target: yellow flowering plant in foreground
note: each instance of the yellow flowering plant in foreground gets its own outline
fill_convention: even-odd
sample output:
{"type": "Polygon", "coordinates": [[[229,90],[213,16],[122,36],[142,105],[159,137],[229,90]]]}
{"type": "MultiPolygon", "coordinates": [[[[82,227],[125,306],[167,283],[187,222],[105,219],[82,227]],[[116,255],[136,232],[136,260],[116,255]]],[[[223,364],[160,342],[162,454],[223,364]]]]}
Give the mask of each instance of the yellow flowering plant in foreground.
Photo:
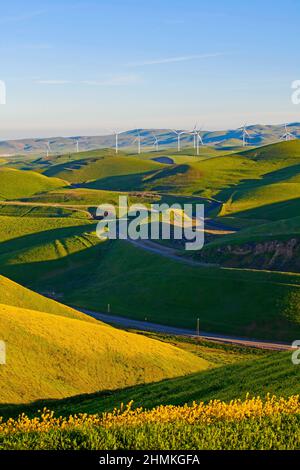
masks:
{"type": "Polygon", "coordinates": [[[132,409],[133,401],[126,406],[121,405],[120,409],[100,414],[80,414],[67,417],[55,417],[54,412],[44,409],[38,417],[30,418],[23,414],[16,419],[10,418],[5,422],[0,417],[0,433],[7,434],[22,432],[46,432],[53,429],[65,430],[86,427],[102,427],[106,429],[118,426],[137,426],[147,424],[183,423],[189,425],[202,424],[210,424],[219,420],[240,421],[249,418],[257,418],[278,415],[287,415],[300,414],[300,397],[297,395],[285,398],[268,395],[265,399],[258,397],[251,398],[247,396],[245,400],[236,399],[227,403],[217,400],[213,400],[206,404],[202,402],[181,406],[159,406],[151,410],[146,410],[142,408],[132,409]]]}

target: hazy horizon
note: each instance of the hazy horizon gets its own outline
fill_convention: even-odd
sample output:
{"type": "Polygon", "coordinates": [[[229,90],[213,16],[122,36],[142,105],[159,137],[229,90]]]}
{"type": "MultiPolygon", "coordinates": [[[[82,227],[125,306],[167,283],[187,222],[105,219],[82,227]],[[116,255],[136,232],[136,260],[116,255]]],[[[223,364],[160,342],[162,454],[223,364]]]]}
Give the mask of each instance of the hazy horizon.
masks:
{"type": "MultiPolygon", "coordinates": [[[[43,135],[25,135],[20,137],[2,138],[1,137],[0,142],[7,141],[11,140],[11,141],[31,139],[58,138],[64,138],[87,137],[100,137],[109,136],[114,134],[113,128],[111,131],[103,132],[76,133],[60,134],[50,133],[43,135]]],[[[132,131],[139,129],[147,131],[148,130],[153,130],[166,131],[171,130],[171,127],[146,127],[140,128],[136,127],[132,127],[127,129],[116,129],[116,131],[120,133],[124,133],[132,131]]],[[[285,122],[269,123],[262,123],[258,122],[256,123],[247,123],[247,128],[257,126],[274,126],[278,127],[282,126],[284,128],[285,122]]],[[[231,127],[225,128],[203,128],[202,131],[205,132],[220,132],[233,131],[243,126],[240,126],[235,128],[231,127]]],[[[296,121],[287,122],[286,124],[291,125],[300,125],[300,120],[296,121]]],[[[192,128],[187,128],[179,127],[175,129],[182,130],[192,130],[192,128]]]]}

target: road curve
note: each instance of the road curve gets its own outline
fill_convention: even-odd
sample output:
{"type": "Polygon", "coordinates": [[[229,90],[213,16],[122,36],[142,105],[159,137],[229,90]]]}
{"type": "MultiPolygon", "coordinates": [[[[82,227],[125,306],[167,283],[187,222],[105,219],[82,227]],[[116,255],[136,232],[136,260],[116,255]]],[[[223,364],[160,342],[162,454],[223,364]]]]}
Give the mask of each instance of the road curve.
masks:
{"type": "MultiPolygon", "coordinates": [[[[77,310],[89,315],[98,320],[125,328],[152,332],[163,333],[173,335],[193,337],[197,337],[196,331],[158,324],[145,321],[135,320],[123,317],[102,313],[80,308],[74,306],[77,310]]],[[[277,351],[285,351],[293,349],[291,345],[287,343],[280,343],[269,341],[245,338],[205,332],[200,331],[200,337],[204,339],[225,343],[277,351]]]]}
{"type": "Polygon", "coordinates": [[[186,264],[191,266],[202,267],[218,267],[218,265],[216,264],[197,261],[187,257],[182,254],[177,250],[150,240],[143,240],[141,239],[137,240],[133,240],[129,238],[124,241],[133,245],[136,247],[152,253],[154,253],[181,263],[186,264]]]}

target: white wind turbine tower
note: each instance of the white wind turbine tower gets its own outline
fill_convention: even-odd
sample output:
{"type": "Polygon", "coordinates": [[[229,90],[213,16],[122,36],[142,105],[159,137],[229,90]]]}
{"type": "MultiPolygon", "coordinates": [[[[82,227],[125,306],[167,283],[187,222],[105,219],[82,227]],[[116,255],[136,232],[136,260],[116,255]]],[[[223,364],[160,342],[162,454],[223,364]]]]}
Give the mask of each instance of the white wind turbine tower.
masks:
{"type": "Polygon", "coordinates": [[[181,148],[181,135],[187,133],[184,131],[179,131],[172,129],[170,130],[177,135],[177,151],[180,152],[181,148]]]}
{"type": "Polygon", "coordinates": [[[246,123],[243,127],[243,146],[244,148],[247,144],[247,139],[250,138],[250,135],[248,131],[247,132],[247,128],[246,123]]]}
{"type": "Polygon", "coordinates": [[[47,159],[49,157],[49,153],[51,152],[50,144],[49,140],[46,144],[47,152],[47,159]]]}
{"type": "Polygon", "coordinates": [[[140,133],[138,130],[138,134],[137,136],[133,141],[133,143],[137,142],[138,146],[138,154],[142,153],[141,152],[141,138],[140,133]]]}
{"type": "Polygon", "coordinates": [[[291,140],[295,138],[295,136],[291,133],[289,132],[287,128],[287,124],[285,124],[285,132],[281,138],[280,140],[290,141],[291,140]]]}
{"type": "Polygon", "coordinates": [[[203,147],[204,145],[204,144],[201,134],[201,129],[197,131],[195,131],[196,133],[196,150],[198,156],[199,154],[199,142],[203,147]]]}
{"type": "Polygon", "coordinates": [[[195,132],[197,127],[197,123],[194,127],[193,132],[192,130],[193,140],[193,144],[195,150],[196,148],[196,132],[195,132]]]}
{"type": "Polygon", "coordinates": [[[198,156],[199,154],[199,145],[200,143],[203,147],[204,145],[204,143],[201,134],[202,128],[198,129],[197,130],[197,125],[195,125],[193,130],[189,133],[194,136],[194,148],[196,148],[196,152],[198,156]]]}
{"type": "Polygon", "coordinates": [[[76,152],[79,153],[79,140],[77,140],[76,143],[76,152]]]}
{"type": "Polygon", "coordinates": [[[119,148],[119,136],[120,132],[116,130],[114,131],[115,137],[115,153],[118,154],[119,148]]]}
{"type": "Polygon", "coordinates": [[[195,150],[196,148],[196,142],[197,134],[196,136],[197,123],[196,123],[193,129],[190,133],[192,136],[193,134],[193,146],[195,150]]]}
{"type": "Polygon", "coordinates": [[[154,143],[155,151],[158,151],[159,149],[159,141],[156,135],[153,134],[153,137],[155,141],[154,143]]]}

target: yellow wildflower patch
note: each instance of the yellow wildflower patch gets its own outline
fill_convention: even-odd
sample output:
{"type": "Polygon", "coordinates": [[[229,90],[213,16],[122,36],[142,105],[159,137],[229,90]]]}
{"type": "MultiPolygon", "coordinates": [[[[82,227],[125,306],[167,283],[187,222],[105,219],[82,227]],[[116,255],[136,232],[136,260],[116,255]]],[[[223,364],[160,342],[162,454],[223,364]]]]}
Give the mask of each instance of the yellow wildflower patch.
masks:
{"type": "Polygon", "coordinates": [[[278,415],[300,414],[300,397],[297,395],[285,398],[268,395],[265,400],[260,397],[247,398],[243,401],[239,399],[233,400],[227,403],[217,400],[213,400],[206,404],[202,402],[181,406],[159,406],[151,410],[146,410],[142,408],[132,409],[132,402],[111,412],[99,414],[80,414],[67,417],[56,417],[52,411],[44,409],[38,417],[30,418],[23,414],[16,419],[11,418],[5,422],[0,417],[0,433],[9,434],[20,432],[46,432],[53,429],[59,429],[63,430],[86,427],[102,427],[106,429],[117,426],[137,426],[146,424],[182,423],[190,425],[203,423],[209,424],[219,420],[239,421],[249,418],[257,418],[278,415]]]}

